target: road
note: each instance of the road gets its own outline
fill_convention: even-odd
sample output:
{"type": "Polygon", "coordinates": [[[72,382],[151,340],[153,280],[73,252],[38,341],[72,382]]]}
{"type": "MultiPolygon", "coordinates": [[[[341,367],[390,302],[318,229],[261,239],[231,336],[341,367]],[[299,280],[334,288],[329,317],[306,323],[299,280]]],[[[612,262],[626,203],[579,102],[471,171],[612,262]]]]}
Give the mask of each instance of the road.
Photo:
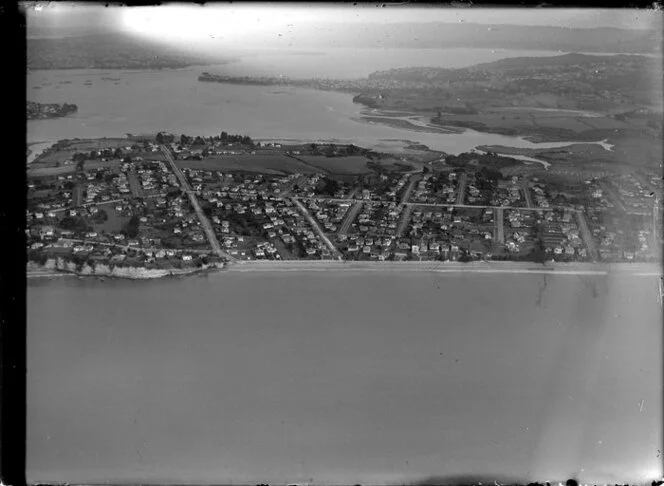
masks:
{"type": "Polygon", "coordinates": [[[494,221],[496,229],[496,241],[501,244],[504,244],[505,241],[504,236],[504,217],[503,213],[504,211],[502,207],[497,207],[494,211],[494,221]]]}
{"type": "Polygon", "coordinates": [[[401,237],[408,224],[410,221],[412,210],[414,206],[408,203],[403,209],[399,223],[396,229],[396,236],[401,237]]]}
{"type": "Polygon", "coordinates": [[[593,262],[598,262],[599,256],[595,242],[589,229],[583,212],[579,211],[576,214],[582,238],[593,262]]]}
{"type": "Polygon", "coordinates": [[[524,195],[525,200],[527,209],[528,208],[533,208],[532,200],[529,188],[526,181],[524,181],[520,186],[521,189],[524,195]]]}
{"type": "Polygon", "coordinates": [[[280,192],[275,196],[282,198],[289,196],[295,186],[304,184],[308,180],[308,176],[303,175],[285,184],[283,188],[280,188],[280,192]]]}
{"type": "Polygon", "coordinates": [[[624,213],[626,212],[626,208],[625,208],[621,199],[616,189],[612,185],[605,181],[600,181],[599,183],[601,187],[609,196],[615,205],[617,207],[624,213]]]}
{"type": "Polygon", "coordinates": [[[419,181],[419,177],[414,176],[416,175],[411,175],[408,185],[401,199],[400,204],[406,204],[413,190],[415,183],[419,181]]]}
{"type": "MultiPolygon", "coordinates": [[[[402,206],[406,207],[411,205],[416,206],[436,208],[445,208],[452,207],[476,209],[489,208],[493,209],[499,207],[503,209],[511,209],[523,211],[544,211],[558,209],[574,212],[579,211],[573,207],[552,205],[546,208],[534,207],[501,206],[479,205],[453,204],[419,203],[409,202],[401,204],[402,206]]],[[[325,201],[339,203],[345,202],[352,203],[360,201],[365,204],[376,204],[387,203],[387,201],[340,198],[311,197],[297,197],[302,200],[310,200],[325,201]]]]}
{"type": "Polygon", "coordinates": [[[82,187],[82,183],[80,182],[76,182],[73,189],[72,198],[72,206],[75,207],[81,206],[83,189],[82,187]]]}
{"type": "Polygon", "coordinates": [[[302,204],[299,200],[294,197],[291,197],[290,200],[297,206],[300,211],[305,217],[314,230],[322,240],[328,247],[332,252],[335,257],[341,258],[342,254],[341,253],[324,233],[306,208],[302,204]]]}
{"type": "Polygon", "coordinates": [[[348,231],[352,223],[363,206],[363,202],[357,201],[353,205],[348,211],[344,218],[344,219],[338,232],[339,235],[345,235],[348,231]]]}
{"type": "Polygon", "coordinates": [[[359,187],[354,187],[347,197],[350,199],[354,199],[360,191],[361,188],[359,187]]]}
{"type": "Polygon", "coordinates": [[[455,204],[444,204],[422,203],[407,203],[406,206],[430,207],[433,208],[446,208],[450,207],[455,208],[463,208],[480,209],[487,208],[494,209],[498,208],[505,209],[512,209],[522,211],[545,211],[555,209],[560,209],[572,212],[578,212],[578,210],[574,208],[565,206],[550,206],[547,208],[541,208],[537,207],[531,208],[522,207],[504,206],[475,205],[455,204]]]}
{"type": "Polygon", "coordinates": [[[238,262],[237,258],[223,251],[218,241],[211,224],[200,206],[195,194],[181,170],[176,165],[171,153],[165,146],[161,145],[160,148],[164,154],[167,161],[170,165],[180,183],[181,189],[186,192],[197,215],[202,227],[215,254],[219,256],[227,259],[232,262],[238,262]]]}
{"type": "Polygon", "coordinates": [[[460,176],[457,197],[457,205],[459,206],[463,205],[463,204],[465,197],[465,189],[467,181],[467,174],[463,172],[460,176]]]}
{"type": "MultiPolygon", "coordinates": [[[[147,247],[142,247],[103,242],[92,240],[78,239],[64,238],[60,238],[59,241],[71,243],[77,243],[95,245],[117,248],[124,250],[132,250],[143,253],[149,251],[154,252],[165,251],[165,248],[147,247]]],[[[178,252],[201,254],[209,254],[211,250],[188,249],[174,249],[174,251],[178,252]]]]}
{"type": "Polygon", "coordinates": [[[134,198],[142,197],[142,189],[140,184],[138,180],[138,176],[134,170],[127,171],[127,176],[131,191],[134,198]]]}

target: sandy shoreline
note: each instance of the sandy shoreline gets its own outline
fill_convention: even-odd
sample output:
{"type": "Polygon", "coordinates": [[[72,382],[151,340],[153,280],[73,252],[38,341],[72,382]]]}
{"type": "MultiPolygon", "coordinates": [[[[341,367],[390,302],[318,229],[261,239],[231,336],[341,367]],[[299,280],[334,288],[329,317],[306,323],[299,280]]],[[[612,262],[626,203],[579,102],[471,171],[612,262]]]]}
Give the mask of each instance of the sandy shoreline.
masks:
{"type": "Polygon", "coordinates": [[[533,274],[586,275],[605,275],[614,274],[652,277],[663,276],[662,267],[655,263],[556,263],[543,265],[533,262],[516,262],[494,261],[470,262],[466,263],[433,261],[385,262],[372,261],[360,262],[325,260],[276,261],[264,260],[253,260],[224,265],[224,268],[215,268],[155,272],[148,275],[149,272],[141,272],[140,277],[131,274],[81,273],[31,266],[27,270],[27,278],[41,278],[71,276],[81,276],[137,279],[141,280],[174,276],[186,276],[199,273],[236,272],[301,272],[340,271],[383,272],[414,272],[533,274]]]}
{"type": "Polygon", "coordinates": [[[475,273],[546,274],[591,275],[625,274],[640,276],[662,276],[662,268],[658,264],[632,263],[599,264],[587,263],[557,263],[544,265],[532,262],[508,262],[494,261],[461,263],[457,262],[424,261],[408,262],[359,262],[337,261],[319,261],[256,261],[242,262],[225,266],[223,270],[234,272],[269,271],[351,271],[426,272],[453,273],[475,273]]]}

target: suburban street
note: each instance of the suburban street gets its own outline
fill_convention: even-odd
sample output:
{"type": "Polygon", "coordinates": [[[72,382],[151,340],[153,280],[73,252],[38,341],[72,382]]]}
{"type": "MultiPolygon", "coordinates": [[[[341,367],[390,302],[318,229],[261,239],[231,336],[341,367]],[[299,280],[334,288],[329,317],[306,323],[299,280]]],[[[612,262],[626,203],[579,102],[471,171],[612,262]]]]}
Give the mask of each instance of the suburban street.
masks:
{"type": "Polygon", "coordinates": [[[406,227],[410,220],[411,212],[412,214],[413,205],[406,204],[402,212],[398,225],[396,229],[396,236],[401,237],[406,227]]]}
{"type": "Polygon", "coordinates": [[[139,183],[137,174],[135,170],[130,170],[127,175],[128,180],[133,197],[137,198],[142,196],[142,189],[140,183],[139,183]]]}
{"type": "Polygon", "coordinates": [[[600,181],[600,185],[603,190],[609,195],[609,197],[616,207],[620,209],[623,212],[627,212],[616,190],[610,185],[604,181],[600,181]]]}
{"type": "Polygon", "coordinates": [[[462,173],[459,178],[459,183],[457,195],[457,201],[456,201],[459,206],[463,205],[465,193],[465,189],[467,181],[467,175],[466,173],[462,173]]]}
{"type": "Polygon", "coordinates": [[[591,257],[593,262],[598,261],[599,255],[596,247],[595,242],[588,227],[586,221],[585,216],[582,211],[577,211],[576,214],[578,222],[579,228],[582,238],[591,257]]]}
{"type": "Polygon", "coordinates": [[[352,223],[355,219],[358,213],[362,209],[363,203],[358,201],[353,204],[345,216],[338,233],[340,235],[345,235],[348,231],[352,223]]]}
{"type": "Polygon", "coordinates": [[[409,181],[408,185],[401,199],[400,204],[406,204],[412,192],[416,182],[418,182],[419,178],[414,175],[411,175],[409,181]]]}
{"type": "Polygon", "coordinates": [[[227,259],[233,262],[238,262],[236,258],[224,251],[222,249],[218,241],[211,224],[199,204],[195,194],[181,170],[176,165],[171,153],[165,146],[161,145],[160,147],[177,178],[183,191],[186,192],[197,215],[203,229],[214,252],[219,256],[227,259]]]}
{"type": "Polygon", "coordinates": [[[504,209],[499,207],[494,209],[494,223],[496,227],[496,235],[495,237],[497,242],[504,245],[504,217],[503,213],[504,209]]]}
{"type": "Polygon", "coordinates": [[[305,217],[314,230],[332,252],[335,257],[341,258],[342,254],[320,228],[314,219],[309,212],[299,200],[291,196],[290,200],[297,206],[300,211],[305,217]]]}
{"type": "MultiPolygon", "coordinates": [[[[60,241],[67,243],[91,244],[109,247],[110,248],[117,248],[125,251],[132,250],[142,253],[164,251],[164,248],[150,247],[142,247],[112,243],[101,242],[92,240],[65,238],[60,238],[60,241]]],[[[207,254],[211,253],[209,249],[202,250],[198,249],[187,249],[184,253],[207,254]]],[[[178,254],[182,252],[182,250],[178,250],[178,254]]]]}
{"type": "Polygon", "coordinates": [[[532,200],[529,187],[528,186],[526,181],[523,181],[520,186],[524,196],[526,204],[526,207],[531,208],[533,207],[532,200]]]}

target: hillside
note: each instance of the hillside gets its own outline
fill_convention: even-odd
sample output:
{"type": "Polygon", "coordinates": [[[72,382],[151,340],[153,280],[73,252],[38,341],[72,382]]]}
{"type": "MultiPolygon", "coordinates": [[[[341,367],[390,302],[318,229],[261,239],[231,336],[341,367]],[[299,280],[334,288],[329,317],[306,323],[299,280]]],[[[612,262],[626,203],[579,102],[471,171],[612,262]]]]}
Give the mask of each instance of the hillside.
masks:
{"type": "Polygon", "coordinates": [[[56,38],[27,38],[27,69],[84,69],[88,68],[107,69],[147,69],[178,68],[209,63],[212,59],[181,49],[176,49],[117,33],[94,34],[56,38]]]}
{"type": "Polygon", "coordinates": [[[293,34],[287,32],[281,37],[269,36],[269,41],[275,46],[287,46],[312,48],[327,47],[341,47],[422,48],[475,48],[562,51],[569,52],[626,53],[650,53],[661,52],[662,36],[660,29],[636,30],[609,28],[577,29],[547,26],[498,25],[465,23],[418,22],[418,23],[384,24],[372,23],[346,24],[315,23],[299,26],[293,34]]]}

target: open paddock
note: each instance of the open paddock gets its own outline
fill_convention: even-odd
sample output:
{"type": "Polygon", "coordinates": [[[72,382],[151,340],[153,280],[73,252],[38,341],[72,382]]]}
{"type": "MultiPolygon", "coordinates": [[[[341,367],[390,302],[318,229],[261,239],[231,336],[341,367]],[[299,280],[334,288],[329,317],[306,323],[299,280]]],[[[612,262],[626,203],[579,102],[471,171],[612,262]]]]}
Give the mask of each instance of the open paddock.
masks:
{"type": "Polygon", "coordinates": [[[311,173],[318,172],[313,168],[286,155],[223,155],[225,156],[208,157],[198,160],[176,160],[177,167],[200,170],[221,171],[245,171],[274,174],[295,173],[311,173]]]}
{"type": "MultiPolygon", "coordinates": [[[[28,177],[53,176],[68,174],[72,174],[76,172],[76,164],[71,164],[62,166],[45,166],[30,164],[27,171],[28,177]]],[[[115,160],[101,161],[86,161],[84,165],[85,171],[102,168],[116,168],[120,166],[122,162],[121,159],[113,159],[115,160]]]]}
{"type": "Polygon", "coordinates": [[[126,138],[103,138],[101,139],[85,139],[79,140],[75,139],[71,140],[67,140],[60,142],[63,148],[65,148],[77,151],[89,151],[94,150],[113,149],[121,147],[131,146],[137,142],[126,138]]]}
{"type": "Polygon", "coordinates": [[[308,156],[298,156],[299,160],[333,174],[361,174],[370,173],[371,171],[367,166],[368,159],[363,156],[326,157],[326,156],[308,156]]]}

